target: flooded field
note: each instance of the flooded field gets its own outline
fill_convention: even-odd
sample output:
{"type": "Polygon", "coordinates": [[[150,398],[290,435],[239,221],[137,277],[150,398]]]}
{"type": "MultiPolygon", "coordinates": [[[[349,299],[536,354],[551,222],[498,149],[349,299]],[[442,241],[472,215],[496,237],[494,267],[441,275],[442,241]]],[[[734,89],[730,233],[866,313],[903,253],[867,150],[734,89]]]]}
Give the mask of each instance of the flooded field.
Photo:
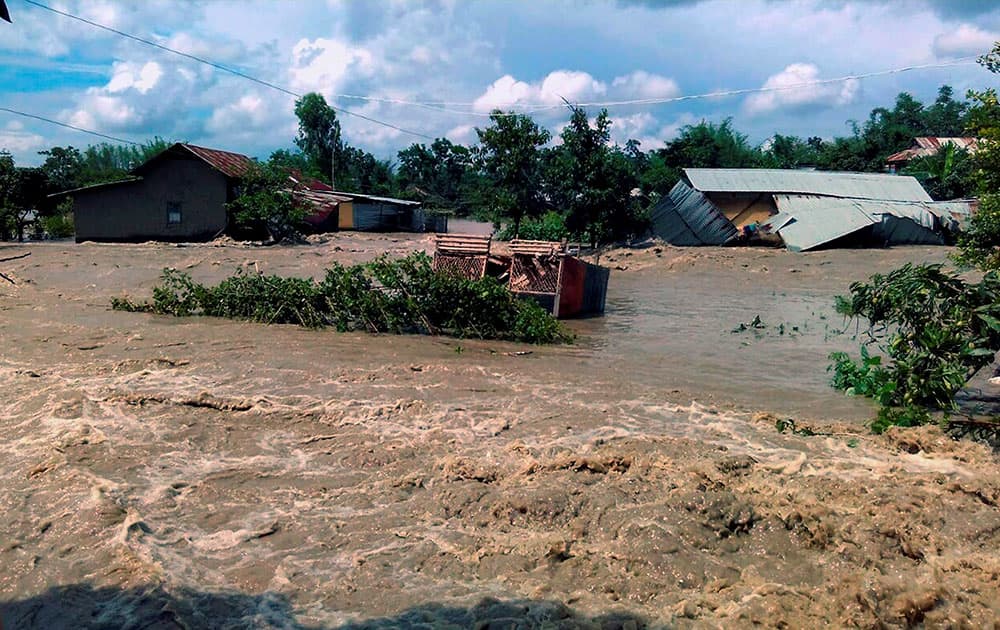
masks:
{"type": "Polygon", "coordinates": [[[798,255],[775,250],[650,248],[606,253],[601,262],[612,267],[607,317],[573,321],[577,344],[542,348],[447,338],[375,336],[218,320],[112,312],[107,303],[118,294],[145,299],[165,265],[187,271],[200,281],[217,281],[244,264],[270,273],[318,276],[330,261],[351,262],[432,247],[428,237],[341,235],[299,247],[48,244],[0,247],[0,257],[33,252],[0,268],[20,284],[0,284],[0,617],[4,628],[150,627],[159,628],[248,627],[306,628],[483,627],[635,628],[650,627],[991,626],[1000,615],[1000,471],[987,447],[946,439],[936,427],[872,437],[863,426],[874,411],[867,401],[847,398],[827,386],[827,353],[857,348],[831,303],[853,281],[909,261],[943,261],[946,248],[834,251],[798,255]],[[788,418],[821,434],[809,437],[776,432],[777,419],[788,418]]]}

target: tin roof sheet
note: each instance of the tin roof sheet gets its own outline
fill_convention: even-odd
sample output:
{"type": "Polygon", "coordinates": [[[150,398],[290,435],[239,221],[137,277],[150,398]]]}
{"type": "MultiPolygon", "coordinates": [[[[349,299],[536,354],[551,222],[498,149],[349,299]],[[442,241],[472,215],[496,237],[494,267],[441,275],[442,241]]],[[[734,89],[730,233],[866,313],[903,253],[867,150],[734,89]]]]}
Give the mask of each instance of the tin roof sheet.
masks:
{"type": "Polygon", "coordinates": [[[182,144],[182,146],[228,177],[237,178],[245,174],[252,162],[251,158],[242,154],[188,144],[182,144]]]}
{"type": "Polygon", "coordinates": [[[950,145],[972,152],[976,151],[978,139],[974,137],[916,137],[913,146],[886,157],[886,163],[905,162],[915,158],[933,155],[945,146],[950,145]]]}
{"type": "Polygon", "coordinates": [[[650,212],[654,232],[667,242],[676,245],[722,245],[738,235],[736,228],[705,195],[689,186],[683,181],[679,181],[667,196],[663,197],[650,212]]]}
{"type": "Polygon", "coordinates": [[[238,178],[245,174],[247,170],[253,162],[251,158],[241,154],[198,146],[184,143],[175,143],[132,170],[133,175],[142,175],[149,171],[152,165],[169,156],[175,156],[188,154],[196,157],[224,175],[231,178],[238,178]]]}
{"type": "Polygon", "coordinates": [[[351,200],[358,201],[370,201],[378,203],[384,203],[392,205],[398,205],[411,207],[421,205],[421,202],[417,201],[399,199],[395,198],[340,191],[333,191],[334,194],[347,197],[351,200]]]}
{"type": "Polygon", "coordinates": [[[810,250],[877,223],[876,219],[864,211],[855,200],[823,197],[793,196],[779,195],[774,199],[780,211],[794,217],[794,221],[788,222],[777,231],[790,251],[806,251],[810,250]]]}
{"type": "Polygon", "coordinates": [[[684,172],[693,187],[702,192],[737,192],[814,195],[848,198],[914,201],[932,201],[930,197],[914,177],[880,174],[770,169],[714,169],[688,168],[684,172]]]}

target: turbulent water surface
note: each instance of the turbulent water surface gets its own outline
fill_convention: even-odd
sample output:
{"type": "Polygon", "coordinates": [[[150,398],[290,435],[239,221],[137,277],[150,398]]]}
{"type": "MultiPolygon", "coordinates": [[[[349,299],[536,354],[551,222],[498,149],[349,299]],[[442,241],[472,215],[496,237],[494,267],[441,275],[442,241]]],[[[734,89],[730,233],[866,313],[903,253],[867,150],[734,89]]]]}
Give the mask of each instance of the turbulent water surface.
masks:
{"type": "Polygon", "coordinates": [[[1000,474],[987,447],[949,440],[934,428],[871,437],[863,427],[873,408],[828,388],[827,353],[857,347],[832,309],[832,297],[868,274],[912,260],[944,260],[944,248],[830,251],[804,255],[768,250],[654,248],[605,254],[612,272],[607,317],[572,322],[577,344],[542,348],[444,338],[373,336],[200,318],[182,319],[110,311],[112,295],[147,296],[161,268],[172,266],[213,282],[244,264],[274,274],[319,275],[330,261],[350,262],[430,247],[424,237],[340,235],[303,247],[46,244],[3,248],[0,257],[31,251],[31,256],[2,266],[19,284],[0,284],[0,616],[4,628],[149,627],[579,627],[899,625],[917,624],[983,627],[1000,617],[1000,474]],[[809,437],[775,431],[780,417],[820,433],[809,437]]]}

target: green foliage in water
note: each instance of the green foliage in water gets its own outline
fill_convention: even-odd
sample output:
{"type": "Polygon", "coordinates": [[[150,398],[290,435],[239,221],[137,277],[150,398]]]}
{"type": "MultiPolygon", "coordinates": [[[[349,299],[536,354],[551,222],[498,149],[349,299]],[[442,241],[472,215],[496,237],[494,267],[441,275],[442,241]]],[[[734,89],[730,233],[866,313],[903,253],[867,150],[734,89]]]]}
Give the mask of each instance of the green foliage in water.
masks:
{"type": "Polygon", "coordinates": [[[539,343],[570,342],[571,336],[556,319],[535,303],[519,299],[493,278],[470,280],[432,271],[430,257],[418,253],[396,261],[381,257],[367,264],[344,266],[337,264],[328,269],[322,281],[266,275],[241,269],[234,275],[211,287],[195,282],[188,274],[171,269],[164,270],[160,285],[154,288],[152,302],[135,302],[125,298],[114,298],[111,305],[116,310],[149,312],[179,316],[201,315],[242,319],[266,323],[290,323],[312,328],[333,327],[340,331],[366,330],[373,333],[434,334],[539,343]]]}
{"type": "Polygon", "coordinates": [[[881,411],[872,429],[880,431],[891,425],[914,426],[930,420],[929,410],[953,409],[955,396],[975,373],[991,363],[1000,346],[1000,275],[988,272],[979,283],[970,283],[937,265],[907,265],[883,275],[874,275],[868,281],[851,284],[851,296],[838,298],[837,310],[846,317],[867,320],[866,341],[858,363],[845,353],[832,353],[833,386],[852,394],[871,397],[881,405],[881,411]],[[875,346],[882,354],[870,354],[867,346],[875,346]]]}

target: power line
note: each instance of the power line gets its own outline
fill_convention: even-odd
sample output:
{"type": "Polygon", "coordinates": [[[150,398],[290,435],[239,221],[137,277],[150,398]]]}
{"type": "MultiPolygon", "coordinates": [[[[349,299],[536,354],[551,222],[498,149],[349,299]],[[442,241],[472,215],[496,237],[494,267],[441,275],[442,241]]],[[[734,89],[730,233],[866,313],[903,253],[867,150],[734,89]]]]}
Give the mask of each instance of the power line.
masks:
{"type": "MultiPolygon", "coordinates": [[[[613,107],[633,105],[655,105],[705,99],[793,90],[929,69],[935,69],[976,64],[976,57],[968,56],[947,62],[906,66],[884,70],[788,85],[727,90],[699,94],[670,97],[575,103],[579,107],[613,107]]],[[[277,84],[231,68],[217,62],[154,42],[49,6],[35,0],[23,0],[29,4],[164,51],[189,59],[295,97],[300,98],[301,94],[277,84]]],[[[405,106],[412,106],[445,113],[483,117],[491,117],[491,113],[450,108],[457,106],[475,107],[476,101],[421,101],[366,95],[333,93],[333,98],[358,100],[405,106]]],[[[520,112],[506,112],[501,115],[529,114],[563,108],[564,104],[532,103],[507,103],[496,107],[520,108],[520,112]]],[[[405,129],[384,121],[378,120],[348,109],[332,106],[335,110],[424,139],[433,140],[430,136],[405,129]]]]}
{"type": "Polygon", "coordinates": [[[62,127],[100,137],[105,139],[137,146],[143,146],[141,143],[117,137],[65,123],[41,116],[20,111],[5,107],[0,106],[0,111],[2,111],[28,118],[34,119],[62,127]]]}
{"type": "MultiPolygon", "coordinates": [[[[145,38],[134,35],[49,6],[35,0],[22,0],[26,3],[65,17],[73,19],[89,25],[146,45],[204,64],[233,75],[237,76],[300,99],[303,95],[271,82],[264,80],[204,58],[177,50],[145,38]]],[[[348,109],[330,105],[333,110],[411,135],[430,140],[435,140],[430,136],[404,128],[348,109]]]]}
{"type": "MultiPolygon", "coordinates": [[[[872,72],[786,85],[726,90],[691,95],[610,101],[580,102],[572,104],[578,107],[600,107],[604,108],[634,105],[658,105],[697,100],[787,91],[860,80],[927,69],[935,69],[976,64],[975,57],[969,56],[947,62],[907,66],[872,72]]],[[[49,6],[35,0],[24,0],[26,3],[175,55],[183,57],[297,98],[302,98],[301,94],[282,86],[199,56],[183,52],[148,39],[128,33],[49,6]]],[[[476,101],[420,101],[365,95],[334,93],[333,98],[359,100],[405,106],[411,106],[444,113],[487,118],[495,114],[463,109],[452,109],[451,106],[476,107],[476,101]]],[[[501,116],[530,114],[564,108],[565,104],[533,103],[510,103],[497,105],[494,109],[509,108],[519,111],[501,112],[501,116]]],[[[429,140],[435,140],[431,136],[417,132],[347,109],[331,105],[333,110],[349,115],[414,136],[429,140]]]]}

